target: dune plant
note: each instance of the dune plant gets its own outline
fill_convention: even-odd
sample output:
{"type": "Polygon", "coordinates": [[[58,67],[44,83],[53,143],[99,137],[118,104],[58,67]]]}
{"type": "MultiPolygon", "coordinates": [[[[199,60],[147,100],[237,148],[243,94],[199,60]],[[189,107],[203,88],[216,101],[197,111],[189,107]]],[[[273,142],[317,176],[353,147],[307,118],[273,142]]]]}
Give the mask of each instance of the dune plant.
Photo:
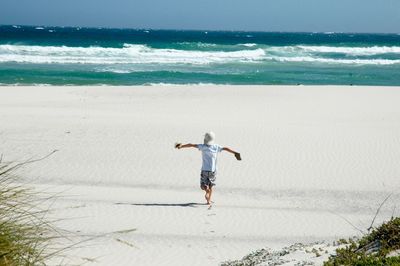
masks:
{"type": "Polygon", "coordinates": [[[336,256],[331,256],[328,261],[324,263],[324,266],[349,265],[367,266],[371,265],[378,266],[400,266],[400,256],[396,255],[392,256],[388,256],[391,252],[400,250],[400,217],[395,218],[391,218],[391,220],[372,230],[371,232],[360,239],[355,241],[350,239],[348,247],[336,249],[336,256]]]}
{"type": "Polygon", "coordinates": [[[39,206],[47,206],[50,204],[43,204],[53,199],[53,196],[48,197],[44,197],[42,193],[38,193],[19,182],[18,176],[14,172],[23,165],[38,160],[32,160],[21,163],[5,163],[0,159],[0,265],[11,266],[46,265],[46,262],[58,256],[62,257],[62,248],[57,247],[56,240],[62,238],[61,234],[55,229],[47,219],[49,208],[43,209],[39,206]]]}

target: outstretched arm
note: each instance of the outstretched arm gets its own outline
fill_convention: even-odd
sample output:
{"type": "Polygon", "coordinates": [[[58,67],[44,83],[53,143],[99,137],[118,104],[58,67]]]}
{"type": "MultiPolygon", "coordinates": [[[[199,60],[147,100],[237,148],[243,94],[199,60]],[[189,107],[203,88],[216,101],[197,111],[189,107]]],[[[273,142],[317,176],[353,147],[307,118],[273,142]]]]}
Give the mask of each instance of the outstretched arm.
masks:
{"type": "Polygon", "coordinates": [[[241,160],[241,158],[240,153],[235,151],[230,148],[226,147],[224,147],[223,146],[222,151],[226,151],[230,153],[234,154],[234,155],[237,160],[241,160]]]}
{"type": "Polygon", "coordinates": [[[237,153],[239,153],[227,147],[223,147],[222,149],[223,151],[227,151],[233,154],[237,153]]]}
{"type": "Polygon", "coordinates": [[[234,156],[235,154],[235,158],[240,161],[241,159],[242,161],[242,157],[239,155],[241,154],[235,151],[230,148],[226,147],[223,147],[222,150],[225,151],[232,153],[234,156]]]}
{"type": "Polygon", "coordinates": [[[188,143],[190,144],[183,144],[179,143],[177,144],[176,144],[175,148],[179,149],[184,148],[197,148],[198,146],[199,145],[193,144],[188,143]]]}

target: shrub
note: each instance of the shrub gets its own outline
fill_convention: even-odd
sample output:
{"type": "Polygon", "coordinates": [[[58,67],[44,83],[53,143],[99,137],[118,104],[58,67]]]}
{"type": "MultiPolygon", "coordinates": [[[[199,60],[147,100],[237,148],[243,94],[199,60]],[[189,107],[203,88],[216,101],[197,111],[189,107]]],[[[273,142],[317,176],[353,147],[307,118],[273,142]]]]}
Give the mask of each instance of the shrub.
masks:
{"type": "Polygon", "coordinates": [[[349,241],[350,244],[346,247],[337,249],[335,256],[331,256],[328,261],[323,264],[326,266],[346,265],[367,266],[371,265],[378,266],[387,266],[400,265],[400,256],[392,257],[386,257],[392,251],[400,249],[400,217],[397,217],[390,220],[363,237],[357,241],[349,241]]]}

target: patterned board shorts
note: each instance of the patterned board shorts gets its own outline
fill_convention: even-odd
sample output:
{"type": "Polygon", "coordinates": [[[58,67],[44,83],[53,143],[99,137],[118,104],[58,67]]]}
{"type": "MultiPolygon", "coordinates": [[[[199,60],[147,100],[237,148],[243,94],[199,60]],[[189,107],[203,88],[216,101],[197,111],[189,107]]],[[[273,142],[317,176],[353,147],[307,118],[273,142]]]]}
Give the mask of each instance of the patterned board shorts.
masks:
{"type": "Polygon", "coordinates": [[[200,186],[203,190],[204,189],[208,186],[211,187],[216,185],[216,174],[215,172],[207,171],[201,171],[200,186]]]}

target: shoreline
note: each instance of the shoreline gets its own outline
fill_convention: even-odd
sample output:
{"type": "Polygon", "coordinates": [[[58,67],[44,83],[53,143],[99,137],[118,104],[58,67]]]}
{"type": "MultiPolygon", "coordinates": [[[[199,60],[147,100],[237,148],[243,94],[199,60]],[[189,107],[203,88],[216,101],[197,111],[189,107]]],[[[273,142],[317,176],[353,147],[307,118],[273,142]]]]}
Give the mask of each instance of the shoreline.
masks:
{"type": "Polygon", "coordinates": [[[280,85],[272,84],[227,84],[205,83],[191,83],[185,84],[163,83],[131,85],[120,85],[98,84],[79,85],[71,84],[58,85],[48,84],[0,84],[0,88],[15,87],[30,87],[34,88],[41,87],[60,87],[70,88],[74,87],[79,88],[89,87],[87,88],[100,87],[105,87],[118,88],[125,87],[129,88],[142,87],[205,87],[209,86],[220,87],[276,87],[336,87],[375,88],[400,88],[400,85],[368,85],[346,84],[278,84],[280,85]]]}

